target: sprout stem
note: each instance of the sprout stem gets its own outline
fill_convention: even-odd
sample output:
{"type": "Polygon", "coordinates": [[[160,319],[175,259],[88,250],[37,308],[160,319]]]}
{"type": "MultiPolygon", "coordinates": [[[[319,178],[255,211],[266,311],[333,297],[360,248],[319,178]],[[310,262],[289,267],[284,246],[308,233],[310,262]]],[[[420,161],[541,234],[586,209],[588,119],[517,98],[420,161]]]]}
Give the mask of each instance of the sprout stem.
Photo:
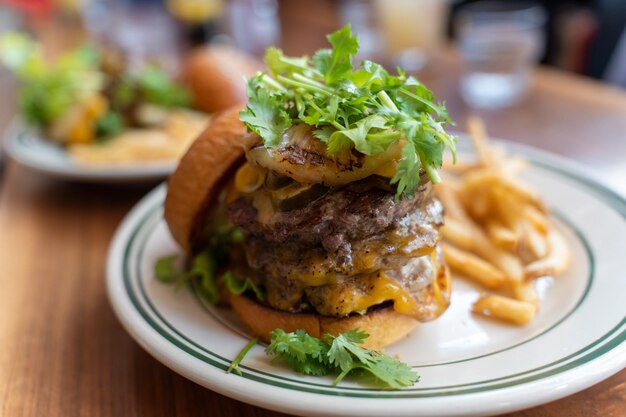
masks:
{"type": "Polygon", "coordinates": [[[278,74],[277,79],[283,83],[297,88],[301,88],[307,91],[312,91],[320,93],[329,97],[331,94],[330,92],[324,89],[317,86],[294,80],[278,74]]]}
{"type": "Polygon", "coordinates": [[[254,347],[259,341],[260,339],[254,338],[247,344],[244,347],[230,365],[226,371],[226,373],[230,373],[234,371],[241,376],[242,374],[241,369],[240,371],[239,365],[243,359],[247,354],[253,346],[254,347]]]}
{"type": "Polygon", "coordinates": [[[292,75],[295,80],[302,82],[311,86],[320,88],[328,92],[328,93],[332,93],[333,91],[332,89],[328,87],[323,84],[309,78],[297,73],[295,73],[292,75]]]}
{"type": "Polygon", "coordinates": [[[372,140],[391,140],[400,139],[402,136],[400,132],[388,132],[386,133],[372,133],[367,135],[366,138],[372,140]]]}
{"type": "Polygon", "coordinates": [[[377,92],[377,97],[380,99],[384,106],[391,110],[395,112],[398,112],[399,110],[395,104],[392,100],[384,90],[381,90],[378,94],[377,92]]]}
{"type": "Polygon", "coordinates": [[[287,89],[286,88],[267,74],[263,74],[262,78],[261,76],[261,81],[266,85],[277,90],[281,91],[285,91],[287,89]]]}

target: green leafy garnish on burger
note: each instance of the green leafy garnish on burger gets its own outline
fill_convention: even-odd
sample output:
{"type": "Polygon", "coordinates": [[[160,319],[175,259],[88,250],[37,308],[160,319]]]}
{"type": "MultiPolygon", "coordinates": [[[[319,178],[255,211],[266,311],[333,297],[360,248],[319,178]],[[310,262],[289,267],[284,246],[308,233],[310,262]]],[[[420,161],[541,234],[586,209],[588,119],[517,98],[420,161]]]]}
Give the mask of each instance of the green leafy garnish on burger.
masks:
{"type": "Polygon", "coordinates": [[[227,260],[232,244],[239,242],[243,238],[240,230],[231,226],[215,231],[205,249],[193,255],[187,268],[181,268],[176,265],[178,255],[167,255],[156,260],[154,267],[155,278],[164,283],[174,284],[177,290],[188,284],[192,285],[197,295],[210,304],[216,304],[221,301],[219,287],[223,286],[231,293],[238,295],[249,293],[260,302],[265,300],[265,293],[250,277],[238,277],[231,271],[226,269],[228,265],[227,260]]]}
{"type": "Polygon", "coordinates": [[[313,127],[313,135],[326,144],[326,152],[331,155],[352,149],[364,155],[375,155],[386,151],[393,142],[403,141],[401,158],[396,164],[396,172],[391,181],[397,188],[397,196],[412,195],[419,183],[420,169],[424,170],[433,184],[441,181],[436,169],[442,166],[444,149],[448,148],[455,159],[456,137],[445,132],[444,125],[451,122],[444,105],[435,102],[432,92],[416,79],[398,70],[398,75],[392,75],[380,65],[367,60],[356,70],[352,64],[359,47],[357,36],[351,33],[349,25],[328,36],[332,48],[317,51],[313,57],[287,57],[277,48],[268,49],[265,58],[269,73],[259,73],[248,81],[248,104],[239,116],[246,126],[261,137],[266,148],[278,147],[283,134],[293,125],[302,123],[313,127]]]}

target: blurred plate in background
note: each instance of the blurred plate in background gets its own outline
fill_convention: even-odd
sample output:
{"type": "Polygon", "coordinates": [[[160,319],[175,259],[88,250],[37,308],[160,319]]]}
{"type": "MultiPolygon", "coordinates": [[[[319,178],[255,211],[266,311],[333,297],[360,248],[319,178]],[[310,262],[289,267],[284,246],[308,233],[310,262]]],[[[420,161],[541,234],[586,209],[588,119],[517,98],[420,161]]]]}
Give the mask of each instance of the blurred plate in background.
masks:
{"type": "Polygon", "coordinates": [[[107,164],[89,165],[78,162],[72,159],[65,149],[47,140],[36,131],[25,127],[19,119],[15,119],[8,128],[5,140],[5,148],[7,155],[18,163],[33,170],[62,179],[84,182],[116,183],[154,181],[166,178],[174,171],[178,161],[156,162],[141,162],[130,164],[107,164]]]}

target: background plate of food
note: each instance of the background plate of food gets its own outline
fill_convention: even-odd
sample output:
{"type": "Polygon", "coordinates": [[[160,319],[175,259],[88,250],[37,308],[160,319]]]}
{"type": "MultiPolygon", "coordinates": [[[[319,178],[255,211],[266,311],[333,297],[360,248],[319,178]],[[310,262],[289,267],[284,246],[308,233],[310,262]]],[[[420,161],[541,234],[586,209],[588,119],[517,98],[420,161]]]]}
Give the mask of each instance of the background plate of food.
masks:
{"type": "Polygon", "coordinates": [[[81,144],[62,146],[52,142],[37,129],[29,128],[19,120],[15,120],[10,126],[5,137],[5,150],[12,159],[29,168],[63,179],[93,182],[127,182],[156,180],[163,179],[173,172],[178,160],[193,140],[204,128],[208,120],[207,115],[182,110],[169,118],[172,125],[187,121],[191,123],[181,127],[182,132],[177,132],[172,135],[165,129],[137,129],[129,130],[103,143],[81,144]]]}
{"type": "Polygon", "coordinates": [[[21,33],[9,33],[0,38],[0,62],[10,69],[22,83],[19,92],[20,115],[9,127],[5,136],[5,149],[10,157],[28,167],[60,178],[84,181],[110,182],[154,180],[167,177],[189,145],[205,127],[212,113],[246,100],[245,89],[240,77],[252,75],[262,67],[256,60],[226,46],[203,47],[187,53],[182,61],[180,75],[176,78],[150,62],[131,66],[125,56],[115,50],[101,49],[86,45],[70,50],[50,61],[40,45],[21,33]]]}
{"type": "Polygon", "coordinates": [[[189,132],[184,136],[171,137],[163,130],[131,130],[120,135],[114,139],[102,144],[85,144],[63,147],[51,142],[35,129],[29,128],[19,121],[14,121],[8,129],[5,139],[5,150],[10,157],[22,165],[40,172],[64,179],[94,182],[117,182],[158,180],[167,177],[174,169],[178,160],[198,133],[202,131],[206,122],[206,115],[194,119],[196,126],[184,127],[189,132]]]}

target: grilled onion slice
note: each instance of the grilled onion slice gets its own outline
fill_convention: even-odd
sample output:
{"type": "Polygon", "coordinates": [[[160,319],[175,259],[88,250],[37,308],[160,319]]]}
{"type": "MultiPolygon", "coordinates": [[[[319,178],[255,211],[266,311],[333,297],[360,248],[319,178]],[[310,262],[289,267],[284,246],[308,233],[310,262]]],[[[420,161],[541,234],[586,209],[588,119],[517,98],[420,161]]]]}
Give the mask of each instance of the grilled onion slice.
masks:
{"type": "Polygon", "coordinates": [[[389,172],[389,165],[393,164],[401,158],[402,141],[395,141],[385,152],[370,156],[360,154],[350,150],[331,155],[326,152],[326,144],[313,136],[313,131],[311,127],[303,124],[299,124],[290,128],[283,136],[279,146],[271,149],[264,146],[258,136],[251,136],[245,139],[246,154],[248,161],[284,176],[289,177],[300,183],[313,184],[322,184],[328,186],[339,186],[354,182],[380,172],[389,172]]]}

